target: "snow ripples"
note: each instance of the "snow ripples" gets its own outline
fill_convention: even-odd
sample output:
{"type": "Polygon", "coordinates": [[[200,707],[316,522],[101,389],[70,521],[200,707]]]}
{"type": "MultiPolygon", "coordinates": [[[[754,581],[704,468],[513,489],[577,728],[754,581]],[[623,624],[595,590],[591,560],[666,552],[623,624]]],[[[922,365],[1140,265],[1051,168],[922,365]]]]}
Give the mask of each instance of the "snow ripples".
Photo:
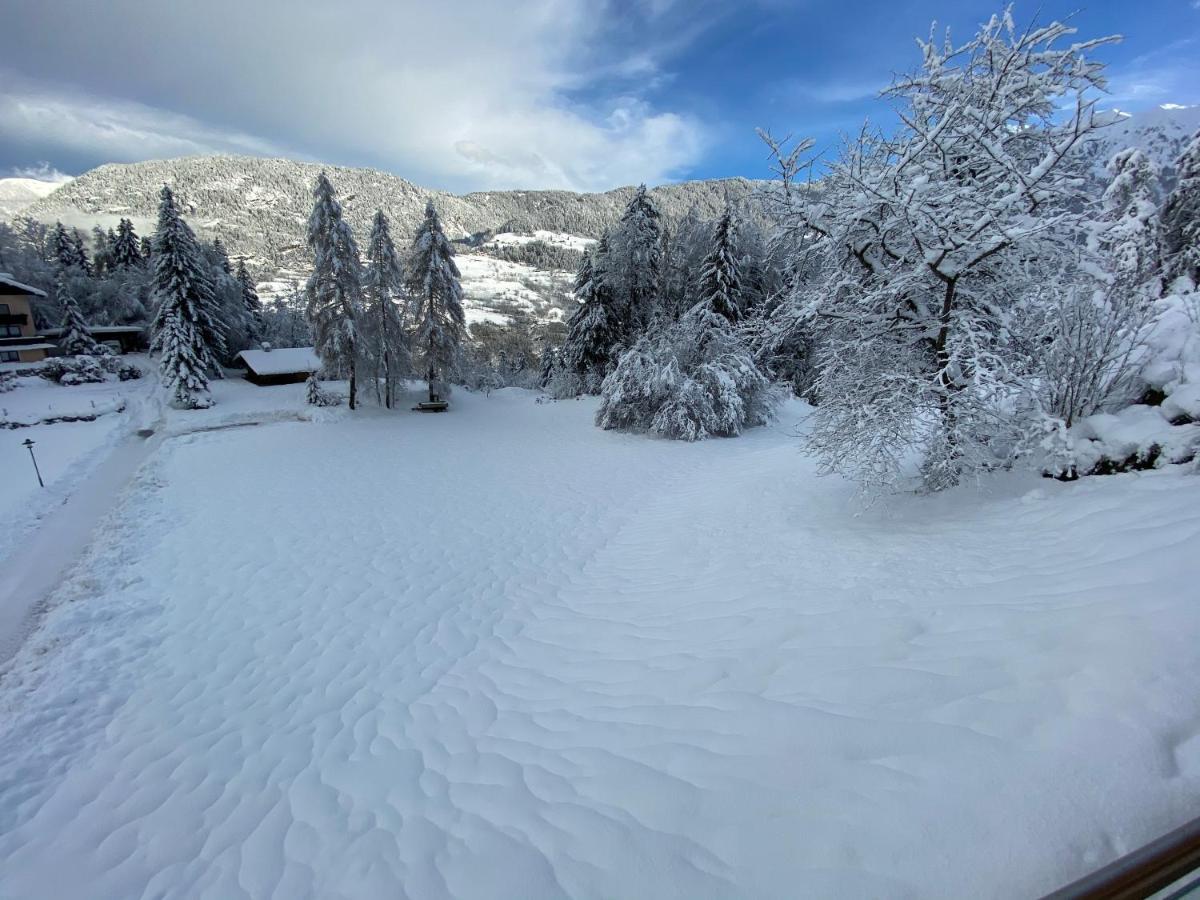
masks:
{"type": "Polygon", "coordinates": [[[1178,822],[1200,796],[1197,610],[1188,600],[1196,569],[1184,553],[1200,539],[1197,486],[1169,475],[1111,479],[1009,499],[969,493],[853,515],[842,484],[814,479],[785,428],[689,447],[591,430],[589,403],[534,404],[517,392],[460,398],[455,414],[435,419],[371,415],[329,425],[289,424],[173,439],[111,518],[88,563],[0,683],[0,897],[410,897],[1005,896],[1047,889],[1178,822]]]}

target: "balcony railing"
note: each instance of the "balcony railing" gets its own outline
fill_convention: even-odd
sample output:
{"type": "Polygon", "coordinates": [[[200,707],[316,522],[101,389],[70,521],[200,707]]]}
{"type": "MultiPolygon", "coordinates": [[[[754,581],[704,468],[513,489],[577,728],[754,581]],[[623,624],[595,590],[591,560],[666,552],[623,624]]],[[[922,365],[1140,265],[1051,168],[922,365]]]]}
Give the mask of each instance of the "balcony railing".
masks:
{"type": "Polygon", "coordinates": [[[1200,819],[1196,819],[1145,846],[1118,859],[1101,869],[1046,896],[1043,900],[1139,900],[1153,896],[1164,900],[1200,896],[1200,819]],[[1163,894],[1156,894],[1166,888],[1172,888],[1163,894]]]}
{"type": "Polygon", "coordinates": [[[28,322],[28,315],[23,313],[6,313],[0,315],[0,326],[10,325],[25,326],[28,322]]]}

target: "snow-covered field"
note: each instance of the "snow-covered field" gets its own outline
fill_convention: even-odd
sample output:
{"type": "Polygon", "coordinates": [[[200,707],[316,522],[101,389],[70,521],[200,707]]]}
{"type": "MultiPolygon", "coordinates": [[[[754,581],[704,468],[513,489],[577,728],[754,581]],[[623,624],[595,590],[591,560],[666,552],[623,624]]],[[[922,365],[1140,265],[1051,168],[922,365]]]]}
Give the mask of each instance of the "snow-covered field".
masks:
{"type": "Polygon", "coordinates": [[[931,499],[907,497],[861,510],[844,481],[817,478],[795,439],[805,407],[788,406],[778,426],[696,446],[597,431],[590,400],[538,404],[530,393],[458,394],[448,415],[334,411],[313,422],[279,421],[303,412],[298,388],[262,389],[230,381],[217,386],[219,406],[192,420],[172,412],[165,438],[122,495],[36,633],[0,677],[0,898],[152,897],[1019,897],[1048,890],[1181,823],[1200,803],[1200,606],[1195,602],[1200,542],[1200,479],[1167,470],[1062,484],[1014,474],[931,499]]]}

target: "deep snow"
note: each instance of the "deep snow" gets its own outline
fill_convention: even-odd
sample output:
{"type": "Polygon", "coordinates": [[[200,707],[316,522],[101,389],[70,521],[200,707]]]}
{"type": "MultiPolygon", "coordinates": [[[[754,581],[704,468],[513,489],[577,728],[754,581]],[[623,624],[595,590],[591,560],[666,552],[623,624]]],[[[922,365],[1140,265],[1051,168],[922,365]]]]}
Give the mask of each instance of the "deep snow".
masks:
{"type": "Polygon", "coordinates": [[[161,446],[139,472],[41,625],[0,679],[0,897],[393,897],[1026,896],[1053,888],[1181,823],[1200,803],[1200,608],[1194,600],[1200,542],[1200,479],[1167,470],[1062,484],[1015,474],[932,499],[902,498],[862,511],[848,483],[816,478],[793,433],[805,409],[790,405],[778,426],[692,446],[597,431],[591,401],[540,403],[519,390],[457,396],[446,416],[335,411],[311,421],[182,433],[193,427],[300,415],[299,391],[225,382],[213,411],[173,414],[161,446]]]}

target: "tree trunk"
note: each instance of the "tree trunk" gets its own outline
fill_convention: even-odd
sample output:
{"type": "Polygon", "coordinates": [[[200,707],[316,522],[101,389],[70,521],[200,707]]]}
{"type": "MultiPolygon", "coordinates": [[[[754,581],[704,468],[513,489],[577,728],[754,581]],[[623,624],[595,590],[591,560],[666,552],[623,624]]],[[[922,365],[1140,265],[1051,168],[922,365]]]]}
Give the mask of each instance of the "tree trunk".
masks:
{"type": "Polygon", "coordinates": [[[352,355],[350,364],[349,385],[349,408],[352,410],[356,409],[357,390],[356,375],[356,365],[352,355]]]}

